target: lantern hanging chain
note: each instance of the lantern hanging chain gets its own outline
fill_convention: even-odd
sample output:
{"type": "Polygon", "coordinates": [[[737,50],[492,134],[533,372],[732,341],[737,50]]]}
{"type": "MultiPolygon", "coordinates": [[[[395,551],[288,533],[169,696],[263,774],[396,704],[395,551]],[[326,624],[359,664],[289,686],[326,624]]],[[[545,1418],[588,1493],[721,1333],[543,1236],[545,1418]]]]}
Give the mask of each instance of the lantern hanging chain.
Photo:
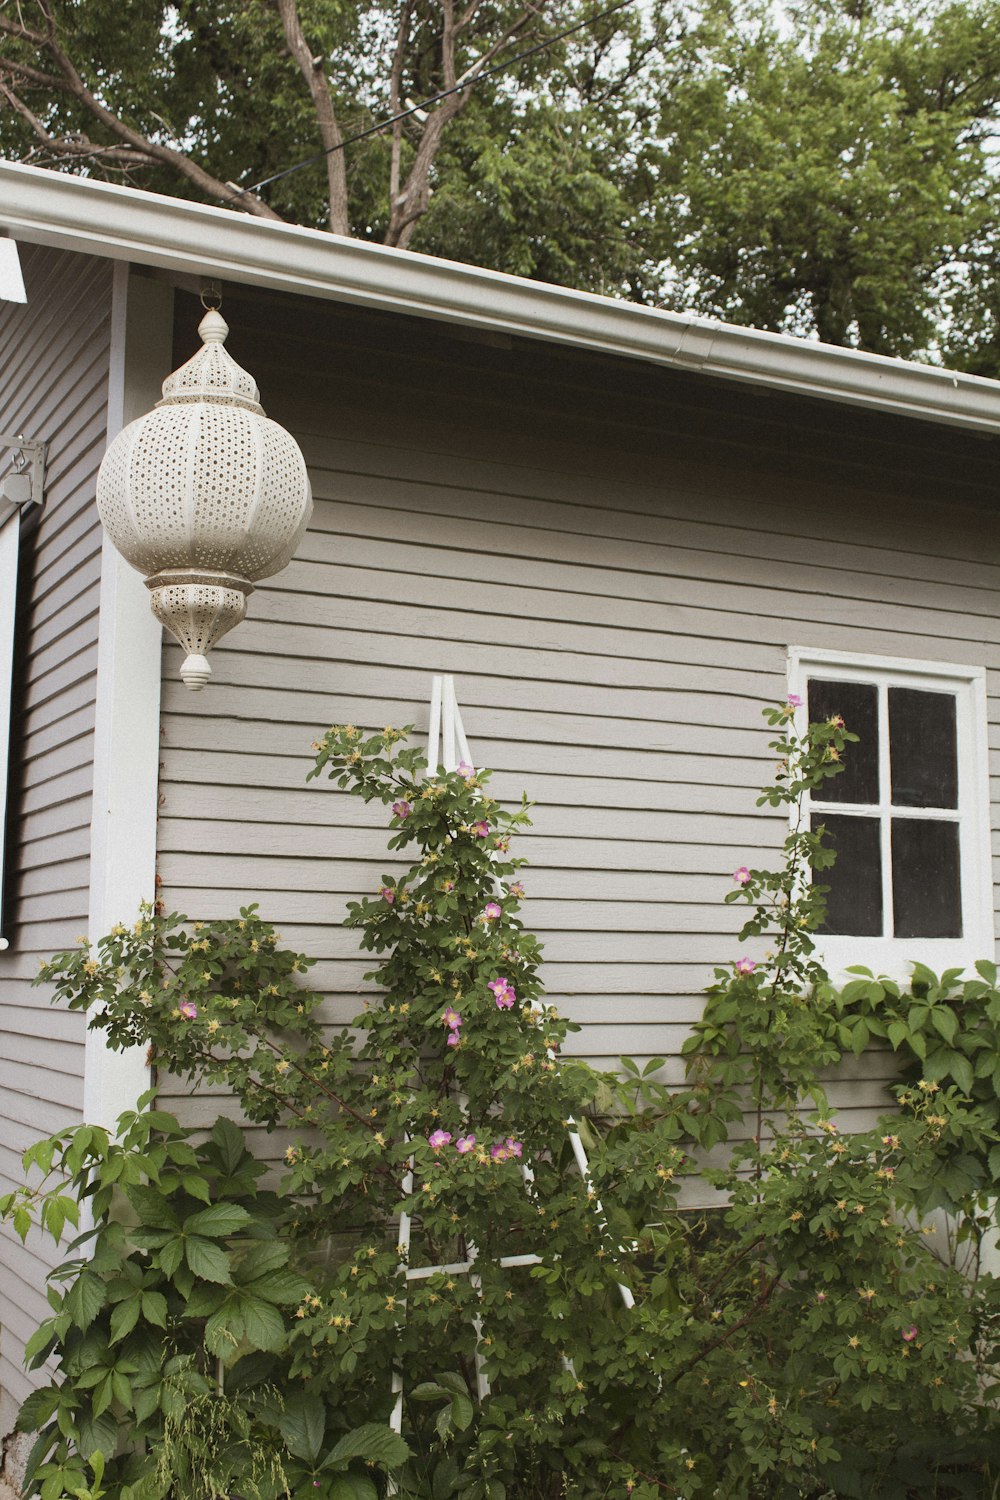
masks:
{"type": "Polygon", "coordinates": [[[357,142],[377,134],[409,116],[418,115],[429,106],[455,94],[464,92],[483,80],[501,73],[522,61],[548,49],[558,42],[632,5],[635,0],[618,0],[615,4],[575,24],[504,61],[484,70],[476,75],[408,107],[394,115],[352,135],[296,164],[245,188],[238,189],[241,195],[249,195],[304,169],[357,142]]]}

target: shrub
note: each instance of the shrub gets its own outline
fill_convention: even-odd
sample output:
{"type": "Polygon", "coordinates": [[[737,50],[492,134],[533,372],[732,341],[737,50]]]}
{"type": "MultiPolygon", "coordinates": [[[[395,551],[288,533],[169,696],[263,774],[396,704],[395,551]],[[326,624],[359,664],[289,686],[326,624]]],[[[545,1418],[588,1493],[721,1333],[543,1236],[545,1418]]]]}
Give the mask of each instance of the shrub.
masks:
{"type": "Polygon", "coordinates": [[[720,968],[688,1048],[688,1085],[672,1091],[657,1078],[661,1059],[605,1077],[560,1056],[570,1025],[542,995],[539,946],[520,920],[520,861],[509,847],[528,810],[505,811],[489,795],[489,776],[468,766],[427,779],[403,732],[333,728],[318,748],[315,768],[350,793],[391,808],[391,847],[413,861],[348,910],[377,985],[351,1028],[331,1031],[303,978],[309,968],[250,907],[235,921],[201,924],[155,912],[45,966],[62,1001],[88,1011],[113,1048],[151,1044],[159,1067],[229,1091],[248,1120],[289,1138],[280,1185],[263,1193],[235,1126],[223,1121],[201,1146],[157,1110],[126,1119],[121,1146],[87,1127],[34,1148],[27,1164],[67,1171],[70,1183],[11,1195],[4,1206],[24,1233],[33,1209],[57,1235],[83,1197],[97,1223],[93,1259],[70,1262],[33,1356],[55,1355],[61,1380],[28,1401],[21,1425],[41,1430],[33,1470],[47,1500],[81,1485],[90,1451],[107,1456],[102,1483],[115,1500],[160,1499],[173,1484],[194,1495],[312,1493],[334,1500],[373,1500],[378,1487],[430,1500],[530,1500],[546,1496],[826,1497],[983,1495],[996,1454],[992,1278],[970,1282],[942,1257],[913,1215],[943,1202],[973,1244],[992,1220],[987,1195],[996,1161],[997,1088],[985,1058],[1000,1012],[994,972],[965,983],[919,971],[909,998],[867,974],[838,995],[816,961],[812,936],[823,917],[822,873],[833,854],[801,821],[802,795],[836,772],[852,737],[838,719],[795,734],[793,704],[768,709],[780,775],[760,800],[793,812],[780,870],[739,870],[732,898],[750,903],[742,940],[767,942],[767,957],[720,968]],[[876,1132],[843,1138],[830,1118],[820,1073],[875,1036],[923,1061],[876,1132]],[[717,1210],[680,1211],[679,1188],[698,1173],[717,1189],[717,1210]],[[589,1174],[578,1171],[573,1123],[591,1152],[589,1174]],[[146,1451],[120,1454],[123,1437],[141,1437],[146,1451]]]}

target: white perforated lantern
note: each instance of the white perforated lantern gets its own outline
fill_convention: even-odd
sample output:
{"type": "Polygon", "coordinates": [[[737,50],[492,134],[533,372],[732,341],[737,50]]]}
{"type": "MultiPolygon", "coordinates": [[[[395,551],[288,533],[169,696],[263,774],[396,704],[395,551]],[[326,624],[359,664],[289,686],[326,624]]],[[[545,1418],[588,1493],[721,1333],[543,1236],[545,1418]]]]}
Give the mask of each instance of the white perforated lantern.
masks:
{"type": "Polygon", "coordinates": [[[116,548],[145,578],[154,614],[188,652],[180,673],[189,688],[200,689],[212,674],[205,653],[243,618],[255,582],[279,572],[293,558],[312,511],[311,490],[303,456],[292,436],[264,415],[255,381],[223,349],[229,328],[218,311],[208,311],[198,327],[204,347],[163,383],[163,398],[152,411],[125,427],[108,448],[97,479],[97,504],[102,523],[116,548]]]}

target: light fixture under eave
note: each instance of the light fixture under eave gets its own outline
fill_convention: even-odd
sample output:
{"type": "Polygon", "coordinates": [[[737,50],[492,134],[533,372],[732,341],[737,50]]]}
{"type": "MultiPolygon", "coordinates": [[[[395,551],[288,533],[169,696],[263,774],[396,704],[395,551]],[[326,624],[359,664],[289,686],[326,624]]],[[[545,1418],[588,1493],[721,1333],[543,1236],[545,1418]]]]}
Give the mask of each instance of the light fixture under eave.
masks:
{"type": "Polygon", "coordinates": [[[188,688],[201,689],[212,673],[205,655],[223,635],[243,620],[253,584],[282,570],[294,555],[312,512],[312,497],[305,461],[293,437],[264,415],[255,381],[222,347],[230,329],[217,309],[208,309],[198,328],[204,347],[163,382],[163,398],[152,411],[125,427],[108,447],[98,475],[96,505],[112,545],[145,577],[154,614],[188,652],[180,673],[188,688]]]}

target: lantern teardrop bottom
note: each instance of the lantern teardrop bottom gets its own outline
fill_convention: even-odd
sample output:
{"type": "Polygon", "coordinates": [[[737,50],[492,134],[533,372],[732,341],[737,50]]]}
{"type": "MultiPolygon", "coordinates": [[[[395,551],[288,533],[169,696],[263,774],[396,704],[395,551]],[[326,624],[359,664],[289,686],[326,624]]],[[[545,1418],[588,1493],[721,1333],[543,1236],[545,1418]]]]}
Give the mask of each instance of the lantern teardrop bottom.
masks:
{"type": "Polygon", "coordinates": [[[217,310],[209,310],[198,325],[203,347],[163,383],[163,398],[153,410],[125,427],[108,447],[98,476],[97,503],[102,523],[116,549],[145,577],[154,614],[187,652],[180,676],[191,690],[201,689],[212,676],[206,653],[245,617],[247,598],[257,581],[280,572],[292,559],[312,513],[311,489],[303,455],[291,435],[264,415],[253,378],[222,347],[230,329],[217,310]]]}

